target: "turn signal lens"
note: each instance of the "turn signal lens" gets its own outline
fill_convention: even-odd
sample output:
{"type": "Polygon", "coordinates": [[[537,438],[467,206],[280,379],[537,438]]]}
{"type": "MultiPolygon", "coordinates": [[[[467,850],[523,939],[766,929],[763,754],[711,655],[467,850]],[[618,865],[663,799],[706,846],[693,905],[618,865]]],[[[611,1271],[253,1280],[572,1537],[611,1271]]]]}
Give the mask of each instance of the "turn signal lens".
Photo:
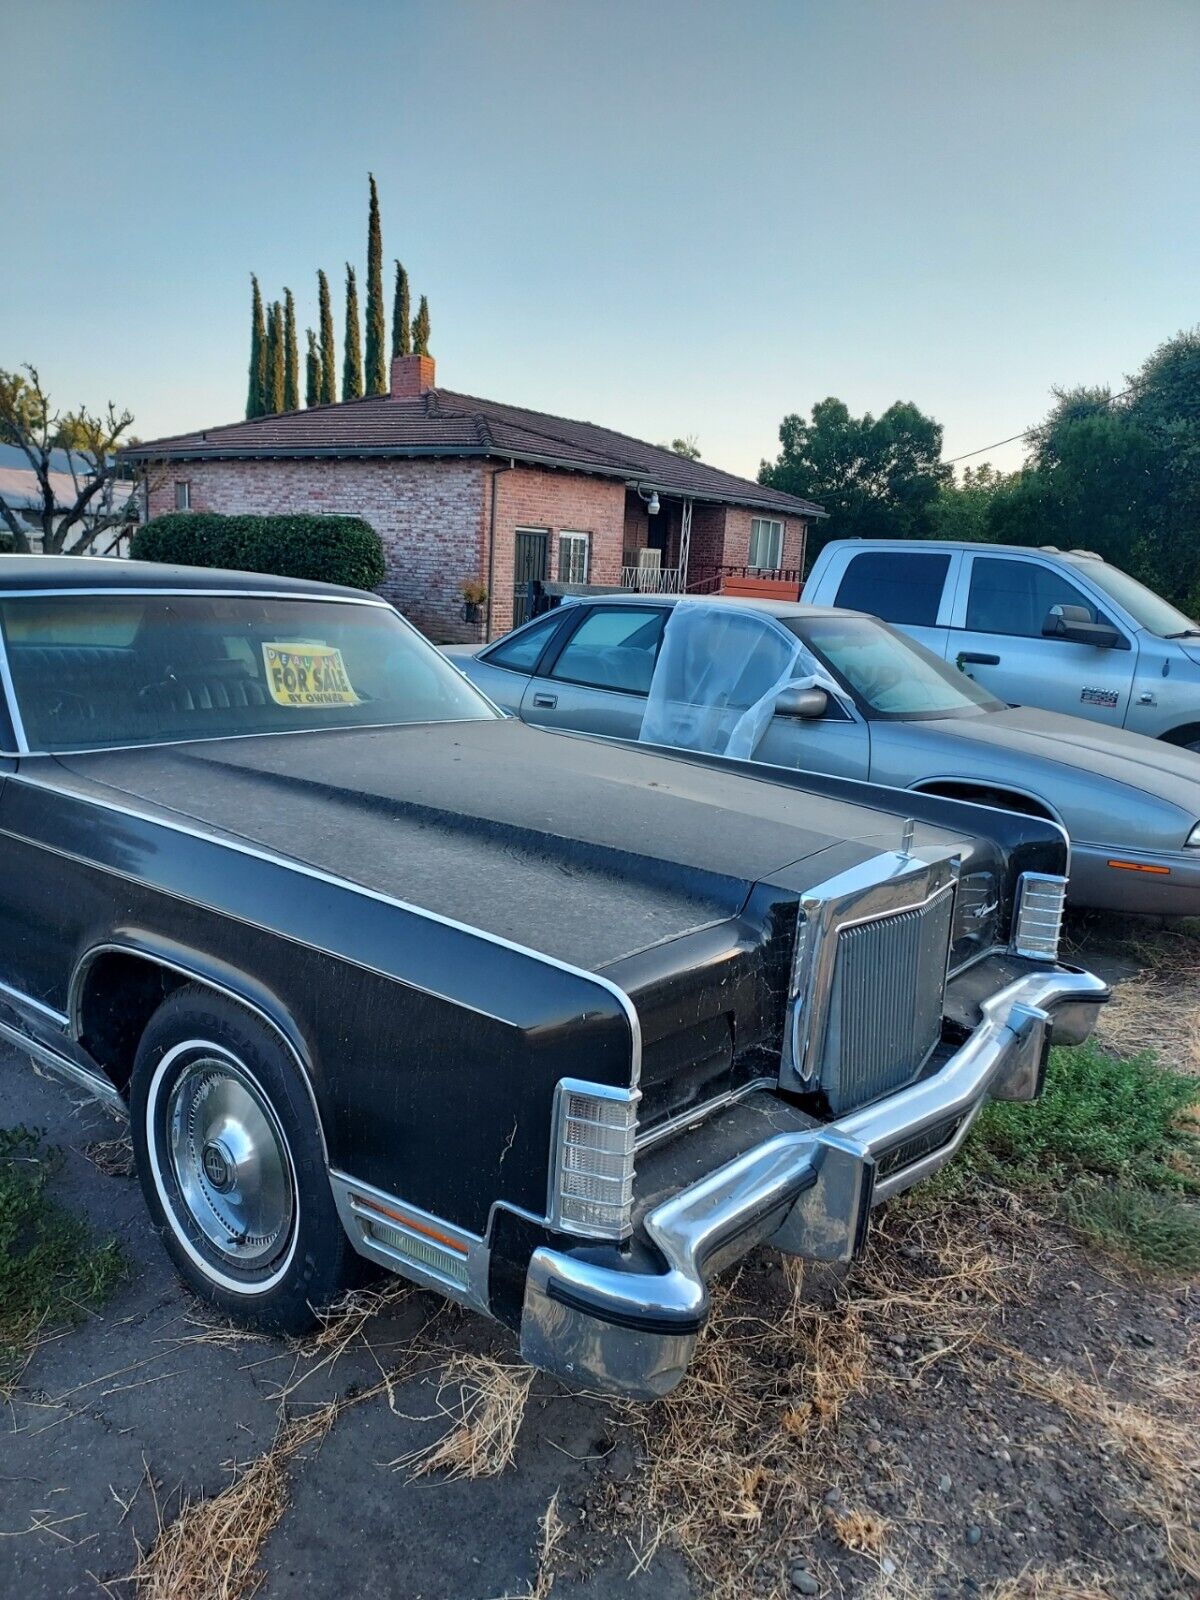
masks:
{"type": "Polygon", "coordinates": [[[620,1240],[630,1235],[631,1227],[638,1092],[567,1079],[557,1086],[554,1125],[553,1166],[548,1209],[552,1226],[591,1237],[620,1240]]]}
{"type": "Polygon", "coordinates": [[[1012,945],[1017,954],[1031,959],[1056,960],[1058,953],[1067,884],[1066,878],[1034,873],[1024,873],[1019,882],[1012,945]]]}

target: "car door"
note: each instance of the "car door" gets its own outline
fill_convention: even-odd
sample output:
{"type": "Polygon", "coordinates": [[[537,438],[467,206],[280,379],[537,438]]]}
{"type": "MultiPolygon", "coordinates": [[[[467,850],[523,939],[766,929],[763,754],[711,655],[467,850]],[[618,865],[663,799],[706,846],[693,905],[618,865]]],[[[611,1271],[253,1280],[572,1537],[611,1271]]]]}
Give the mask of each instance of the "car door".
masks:
{"type": "Polygon", "coordinates": [[[817,720],[775,714],[755,751],[754,760],[799,770],[815,772],[866,780],[869,776],[871,746],[869,727],[855,710],[840,703],[831,696],[826,715],[817,720]]]}
{"type": "Polygon", "coordinates": [[[505,635],[494,644],[479,652],[460,654],[447,652],[454,665],[502,709],[514,714],[520,713],[522,699],[530,678],[562,628],[571,626],[566,608],[560,607],[505,635]]]}
{"type": "Polygon", "coordinates": [[[540,665],[538,674],[529,680],[520,704],[523,721],[622,738],[638,738],[668,608],[643,605],[578,607],[583,614],[570,632],[540,665]]]}
{"type": "Polygon", "coordinates": [[[1136,650],[1128,634],[1058,568],[1035,555],[972,553],[966,560],[960,579],[954,629],[947,657],[998,698],[1012,705],[1027,705],[1082,716],[1119,726],[1125,721],[1136,663],[1136,650]],[[1122,643],[1116,648],[1105,648],[1042,635],[1043,622],[1053,606],[1083,606],[1091,620],[1115,627],[1122,643]]]}
{"type": "Polygon", "coordinates": [[[945,657],[961,552],[956,550],[870,549],[860,549],[850,556],[832,597],[821,602],[879,617],[901,628],[937,654],[945,657]]]}

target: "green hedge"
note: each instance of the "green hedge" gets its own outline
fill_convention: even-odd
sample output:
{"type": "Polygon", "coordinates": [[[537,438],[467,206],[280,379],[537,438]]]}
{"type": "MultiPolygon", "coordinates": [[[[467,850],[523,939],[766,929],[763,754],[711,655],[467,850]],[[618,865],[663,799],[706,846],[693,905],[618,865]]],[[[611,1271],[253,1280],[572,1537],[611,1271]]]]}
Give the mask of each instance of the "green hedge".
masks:
{"type": "Polygon", "coordinates": [[[131,552],[134,559],[182,565],[249,571],[330,582],[368,590],[381,585],[386,571],[381,539],[362,519],[344,515],[291,514],[270,516],[226,515],[208,512],[174,512],[150,520],[133,536],[131,552]]]}

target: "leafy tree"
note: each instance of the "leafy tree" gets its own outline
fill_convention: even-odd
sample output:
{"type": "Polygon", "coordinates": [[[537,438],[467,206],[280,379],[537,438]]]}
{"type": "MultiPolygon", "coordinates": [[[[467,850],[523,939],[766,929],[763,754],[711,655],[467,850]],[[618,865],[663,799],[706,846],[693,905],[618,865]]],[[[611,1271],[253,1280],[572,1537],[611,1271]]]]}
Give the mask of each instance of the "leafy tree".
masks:
{"type": "Polygon", "coordinates": [[[395,260],[395,282],[393,303],[392,340],[391,354],[393,358],[410,354],[412,350],[410,293],[408,275],[401,263],[395,260]]]}
{"type": "Polygon", "coordinates": [[[285,369],[284,346],[284,324],[283,311],[279,301],[272,304],[267,317],[267,372],[266,411],[275,415],[284,409],[284,389],[285,369]]]}
{"type": "Polygon", "coordinates": [[[696,435],[691,435],[675,437],[670,443],[663,443],[660,448],[667,449],[687,460],[696,461],[702,459],[696,435]]]}
{"type": "Polygon", "coordinates": [[[368,234],[365,362],[365,392],[369,395],[383,395],[389,391],[386,350],[386,317],[383,297],[381,228],[377,189],[373,174],[369,174],[370,193],[368,234]]]}
{"type": "Polygon", "coordinates": [[[306,330],[307,343],[306,366],[306,388],[305,405],[310,408],[321,404],[322,373],[320,353],[316,335],[311,328],[306,330]]]}
{"type": "Polygon", "coordinates": [[[847,537],[880,538],[922,538],[934,535],[935,508],[942,485],[949,480],[950,469],[941,463],[942,427],[910,402],[895,402],[878,419],[868,413],[855,419],[841,400],[831,397],[814,405],[810,422],[796,413],[785,417],[780,427],[781,450],[777,461],[762,463],[758,481],[779,490],[815,500],[827,510],[829,517],[811,530],[808,554],[813,555],[831,539],[847,537]]]}
{"type": "Polygon", "coordinates": [[[336,348],[330,290],[327,276],[323,270],[318,270],[321,383],[319,397],[321,405],[336,403],[336,348]]]}
{"type": "Polygon", "coordinates": [[[363,392],[363,376],[360,334],[359,307],[355,272],[352,266],[346,263],[346,311],[342,387],[342,401],[360,398],[363,392]]]}
{"type": "Polygon", "coordinates": [[[266,372],[266,336],[263,304],[259,284],[256,276],[252,274],[252,321],[248,392],[245,416],[249,419],[263,415],[265,410],[266,372]]]}
{"type": "Polygon", "coordinates": [[[1158,348],[1115,397],[1108,388],[1055,389],[1053,406],[1044,421],[1031,431],[1027,466],[994,496],[986,516],[987,537],[1008,543],[1092,549],[1194,614],[1200,607],[1200,328],[1182,332],[1158,348]]]}
{"type": "Polygon", "coordinates": [[[284,358],[283,409],[287,411],[299,410],[299,362],[294,298],[291,289],[285,288],[283,323],[283,352],[284,358]]]}
{"type": "Polygon", "coordinates": [[[418,311],[412,325],[412,334],[413,352],[419,355],[429,356],[430,321],[427,297],[423,294],[420,299],[418,311]]]}
{"type": "Polygon", "coordinates": [[[960,484],[948,481],[941,485],[933,510],[933,531],[936,537],[953,541],[985,541],[990,538],[988,519],[991,506],[997,495],[1005,491],[1011,476],[999,472],[987,462],[979,466],[965,468],[960,484]]]}
{"type": "Polygon", "coordinates": [[[16,446],[25,456],[35,480],[41,505],[35,512],[20,509],[0,492],[0,516],[17,553],[29,553],[30,518],[37,524],[44,554],[87,554],[102,535],[110,535],[103,548],[112,549],[138,522],[138,494],[126,493],[117,451],[131,443],[132,415],[109,402],[102,414],[90,413],[83,405],[70,413],[57,410],[43,388],[37,369],[27,364],[20,373],[0,370],[0,443],[16,446]]]}

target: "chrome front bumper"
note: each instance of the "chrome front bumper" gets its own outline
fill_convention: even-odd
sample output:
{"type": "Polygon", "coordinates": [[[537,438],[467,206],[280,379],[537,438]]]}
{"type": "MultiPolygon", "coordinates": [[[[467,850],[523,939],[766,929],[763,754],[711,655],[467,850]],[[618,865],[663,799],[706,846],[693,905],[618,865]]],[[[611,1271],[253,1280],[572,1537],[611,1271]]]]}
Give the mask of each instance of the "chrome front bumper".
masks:
{"type": "Polygon", "coordinates": [[[642,1222],[645,1243],[625,1271],[593,1250],[582,1255],[540,1246],[532,1256],[527,1274],[521,1329],[521,1350],[526,1361],[581,1386],[640,1399],[667,1394],[684,1376],[709,1307],[706,1279],[765,1240],[787,1254],[825,1261],[850,1261],[864,1245],[871,1208],[935,1172],[960,1149],[975,1115],[988,1098],[1032,1100],[1040,1090],[1048,1043],[1078,1043],[1089,1034],[1108,987],[1090,973],[1057,967],[1023,976],[981,1003],[979,1025],[934,1075],[835,1122],[816,1126],[796,1113],[797,1127],[753,1146],[649,1211],[642,1222]]]}

